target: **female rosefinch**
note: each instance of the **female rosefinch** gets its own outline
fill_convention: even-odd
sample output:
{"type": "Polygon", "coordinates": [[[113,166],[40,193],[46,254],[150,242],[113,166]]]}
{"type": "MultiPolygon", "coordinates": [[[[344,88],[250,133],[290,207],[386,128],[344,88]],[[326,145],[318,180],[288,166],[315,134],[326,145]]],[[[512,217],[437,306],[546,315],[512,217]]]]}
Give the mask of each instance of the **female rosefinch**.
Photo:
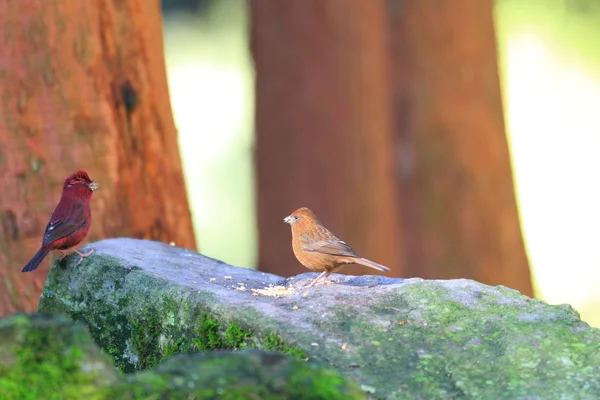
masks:
{"type": "Polygon", "coordinates": [[[45,231],[41,247],[31,260],[23,267],[22,272],[27,272],[35,270],[48,253],[53,250],[59,250],[62,254],[61,259],[74,252],[81,257],[77,265],[85,258],[92,254],[94,250],[82,253],[74,248],[88,235],[91,224],[91,213],[89,203],[93,193],[98,187],[98,183],[91,181],[87,173],[83,171],[78,171],[65,179],[61,198],[50,219],[45,231]]]}
{"type": "Polygon", "coordinates": [[[293,251],[298,261],[310,270],[323,272],[307,287],[311,287],[325,274],[324,283],[330,274],[338,271],[346,264],[359,264],[385,272],[391,269],[361,257],[350,247],[334,235],[321,224],[313,212],[304,206],[283,219],[285,223],[291,224],[292,236],[292,245],[293,251]]]}

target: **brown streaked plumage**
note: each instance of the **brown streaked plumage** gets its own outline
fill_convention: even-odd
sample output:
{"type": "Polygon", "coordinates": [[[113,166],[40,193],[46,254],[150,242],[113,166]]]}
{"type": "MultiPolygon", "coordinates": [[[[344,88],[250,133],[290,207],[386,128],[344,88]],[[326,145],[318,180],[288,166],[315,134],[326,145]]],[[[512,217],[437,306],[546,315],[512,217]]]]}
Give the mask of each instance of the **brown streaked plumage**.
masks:
{"type": "Polygon", "coordinates": [[[353,249],[323,226],[312,211],[305,207],[298,209],[284,219],[285,222],[291,225],[292,235],[292,249],[299,262],[312,271],[323,272],[307,287],[311,287],[325,274],[324,283],[330,274],[339,271],[345,264],[360,264],[383,272],[391,270],[382,265],[373,262],[358,255],[353,249]]]}

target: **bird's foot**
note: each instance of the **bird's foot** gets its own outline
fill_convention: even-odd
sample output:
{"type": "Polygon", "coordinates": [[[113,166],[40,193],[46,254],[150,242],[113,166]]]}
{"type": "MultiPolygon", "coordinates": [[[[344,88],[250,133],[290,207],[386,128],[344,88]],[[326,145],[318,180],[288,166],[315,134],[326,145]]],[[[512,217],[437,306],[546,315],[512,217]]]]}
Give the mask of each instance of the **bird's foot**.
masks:
{"type": "Polygon", "coordinates": [[[90,249],[90,250],[84,253],[81,252],[77,250],[74,250],[74,252],[78,254],[80,257],[79,261],[77,262],[75,266],[77,267],[83,260],[91,255],[95,252],[95,249],[90,249]]]}
{"type": "Polygon", "coordinates": [[[315,286],[321,286],[326,285],[324,286],[329,286],[335,283],[335,282],[331,280],[324,279],[322,280],[318,280],[320,281],[315,280],[310,284],[306,287],[307,289],[312,287],[315,286]]]}
{"type": "Polygon", "coordinates": [[[317,279],[316,279],[314,280],[313,280],[310,284],[306,286],[306,289],[308,289],[316,285],[317,281],[317,279]]]}

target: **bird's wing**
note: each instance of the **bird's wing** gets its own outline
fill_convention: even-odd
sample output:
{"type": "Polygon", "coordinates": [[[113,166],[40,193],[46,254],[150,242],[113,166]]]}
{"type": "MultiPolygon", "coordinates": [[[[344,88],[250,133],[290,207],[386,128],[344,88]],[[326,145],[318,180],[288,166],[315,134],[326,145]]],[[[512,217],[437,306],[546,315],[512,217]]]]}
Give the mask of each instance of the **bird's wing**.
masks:
{"type": "Polygon", "coordinates": [[[347,257],[360,257],[353,249],[344,242],[338,239],[333,240],[317,240],[307,243],[305,242],[303,245],[303,249],[307,251],[320,253],[329,255],[347,257]]]}
{"type": "Polygon", "coordinates": [[[44,234],[44,238],[42,243],[42,247],[45,247],[53,242],[74,232],[84,227],[88,222],[85,213],[84,205],[82,202],[74,201],[63,202],[61,201],[54,212],[47,226],[44,234]]]}

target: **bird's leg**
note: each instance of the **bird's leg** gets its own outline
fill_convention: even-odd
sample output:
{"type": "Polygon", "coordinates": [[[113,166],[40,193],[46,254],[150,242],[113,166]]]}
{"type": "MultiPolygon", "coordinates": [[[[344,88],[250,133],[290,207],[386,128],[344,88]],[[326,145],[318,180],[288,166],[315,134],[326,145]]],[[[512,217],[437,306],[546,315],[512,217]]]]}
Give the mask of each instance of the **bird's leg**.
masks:
{"type": "Polygon", "coordinates": [[[74,250],[72,249],[64,249],[66,250],[61,249],[57,249],[61,254],[61,256],[59,258],[59,262],[63,260],[66,257],[74,252],[74,250]]]}
{"type": "Polygon", "coordinates": [[[329,271],[325,276],[324,283],[328,283],[328,285],[330,284],[340,282],[338,281],[327,280],[329,277],[334,271],[329,271]]]}
{"type": "Polygon", "coordinates": [[[78,250],[74,250],[73,252],[77,253],[80,257],[79,261],[76,264],[77,267],[83,260],[91,255],[95,252],[95,249],[90,249],[90,250],[84,253],[83,253],[78,250]]]}
{"type": "Polygon", "coordinates": [[[328,271],[323,271],[320,275],[309,284],[307,288],[309,288],[315,285],[318,280],[324,275],[326,274],[329,275],[327,272],[328,271]]]}
{"type": "MultiPolygon", "coordinates": [[[[328,278],[333,271],[330,271],[332,272],[328,272],[325,276],[325,278],[323,282],[323,283],[328,285],[328,286],[333,283],[335,282],[330,280],[328,282],[327,280],[328,278]]],[[[335,281],[338,282],[340,281],[335,281]]]]}

